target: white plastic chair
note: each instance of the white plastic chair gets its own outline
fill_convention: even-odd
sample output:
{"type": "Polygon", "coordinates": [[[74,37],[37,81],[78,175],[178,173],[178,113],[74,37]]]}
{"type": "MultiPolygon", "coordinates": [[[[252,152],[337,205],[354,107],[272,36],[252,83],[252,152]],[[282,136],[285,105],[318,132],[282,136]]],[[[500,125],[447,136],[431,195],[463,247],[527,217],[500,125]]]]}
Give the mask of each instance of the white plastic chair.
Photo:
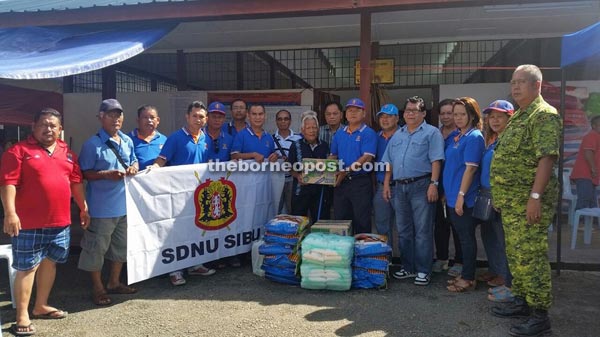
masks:
{"type": "Polygon", "coordinates": [[[12,268],[13,257],[12,256],[12,246],[9,244],[5,245],[0,245],[0,258],[7,260],[8,268],[8,272],[12,304],[13,308],[16,308],[16,303],[14,295],[14,282],[16,275],[16,270],[12,268]]]}
{"type": "Polygon", "coordinates": [[[576,245],[580,217],[584,216],[584,244],[591,244],[592,226],[594,218],[598,218],[599,223],[600,221],[600,208],[584,208],[576,211],[574,217],[574,222],[572,228],[571,249],[575,249],[576,245]]]}

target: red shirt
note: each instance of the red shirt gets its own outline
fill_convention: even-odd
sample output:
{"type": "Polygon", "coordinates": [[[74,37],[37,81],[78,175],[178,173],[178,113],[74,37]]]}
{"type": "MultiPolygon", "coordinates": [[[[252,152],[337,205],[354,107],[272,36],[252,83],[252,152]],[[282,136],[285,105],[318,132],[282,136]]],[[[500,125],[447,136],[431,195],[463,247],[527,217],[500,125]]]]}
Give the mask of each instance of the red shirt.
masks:
{"type": "Polygon", "coordinates": [[[593,130],[586,134],[582,140],[571,175],[571,179],[590,179],[595,186],[600,185],[600,173],[593,179],[591,175],[591,170],[585,158],[585,150],[590,150],[594,152],[594,158],[596,169],[600,171],[600,134],[593,130]]]}
{"type": "Polygon", "coordinates": [[[82,174],[75,154],[70,150],[65,142],[58,140],[53,153],[51,155],[30,135],[27,140],[17,143],[3,154],[0,166],[0,186],[11,185],[16,186],[16,196],[15,205],[17,214],[20,219],[22,229],[35,229],[51,227],[64,227],[71,223],[70,211],[71,183],[82,183],[82,174]]]}

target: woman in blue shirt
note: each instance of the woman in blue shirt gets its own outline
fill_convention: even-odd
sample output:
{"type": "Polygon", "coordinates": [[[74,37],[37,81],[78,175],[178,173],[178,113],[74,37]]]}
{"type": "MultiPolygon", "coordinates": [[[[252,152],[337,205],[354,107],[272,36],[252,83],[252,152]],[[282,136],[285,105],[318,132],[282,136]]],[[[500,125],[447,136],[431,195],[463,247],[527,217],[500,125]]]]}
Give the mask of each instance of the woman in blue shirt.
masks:
{"type": "MultiPolygon", "coordinates": [[[[513,296],[510,289],[512,278],[509,268],[506,255],[503,226],[500,213],[494,211],[490,220],[481,224],[481,234],[484,247],[487,255],[489,268],[487,272],[478,277],[478,280],[486,282],[493,287],[490,291],[488,299],[495,302],[508,302],[512,300],[513,296]]],[[[488,116],[484,129],[486,143],[486,147],[481,164],[481,192],[490,194],[490,168],[498,137],[503,132],[507,125],[510,117],[514,112],[514,108],[510,102],[503,100],[498,100],[493,102],[485,109],[483,113],[488,116]]]]}
{"type": "Polygon", "coordinates": [[[461,275],[450,281],[447,289],[452,292],[462,292],[474,289],[476,285],[475,276],[477,247],[475,233],[475,222],[472,217],[472,212],[476,195],[480,181],[479,167],[485,146],[484,138],[481,132],[481,115],[479,105],[473,98],[467,97],[457,98],[453,105],[453,113],[455,125],[458,129],[450,135],[451,141],[445,152],[446,160],[443,173],[443,184],[451,220],[458,234],[463,256],[463,267],[461,275]]]}

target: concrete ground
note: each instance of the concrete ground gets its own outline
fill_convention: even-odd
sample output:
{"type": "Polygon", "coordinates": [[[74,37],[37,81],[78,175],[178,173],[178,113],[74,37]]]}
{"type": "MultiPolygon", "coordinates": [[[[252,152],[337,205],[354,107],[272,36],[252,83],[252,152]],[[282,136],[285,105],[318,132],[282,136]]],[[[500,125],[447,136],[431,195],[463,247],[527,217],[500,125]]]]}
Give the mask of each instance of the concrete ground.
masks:
{"type": "MultiPolygon", "coordinates": [[[[388,290],[353,290],[348,292],[312,291],[272,282],[253,275],[248,264],[238,269],[225,269],[210,277],[188,277],[188,285],[176,288],[172,287],[164,276],[139,283],[140,292],[132,296],[113,296],[114,306],[98,308],[90,300],[87,275],[76,269],[77,256],[72,256],[67,264],[60,266],[51,304],[70,312],[64,320],[34,321],[39,336],[277,336],[505,336],[512,321],[493,317],[488,313],[492,303],[486,300],[486,287],[480,285],[476,291],[463,294],[451,294],[444,288],[448,276],[436,275],[428,287],[417,287],[407,280],[401,281],[391,279],[388,290]]],[[[559,277],[553,276],[554,307],[550,310],[554,336],[600,336],[600,273],[563,271],[559,277]]],[[[11,336],[8,329],[15,319],[15,313],[9,302],[6,265],[2,260],[0,264],[0,312],[2,319],[2,336],[11,336]]]]}

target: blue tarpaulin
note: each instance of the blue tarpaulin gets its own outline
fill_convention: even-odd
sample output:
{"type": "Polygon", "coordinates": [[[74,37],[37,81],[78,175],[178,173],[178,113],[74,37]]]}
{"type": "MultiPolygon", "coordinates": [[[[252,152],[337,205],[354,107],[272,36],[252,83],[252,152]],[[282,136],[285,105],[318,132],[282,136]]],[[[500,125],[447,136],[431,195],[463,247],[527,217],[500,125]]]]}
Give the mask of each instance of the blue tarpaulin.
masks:
{"type": "Polygon", "coordinates": [[[585,60],[600,59],[600,22],[574,33],[563,36],[562,42],[561,59],[561,67],[565,67],[579,62],[585,60]]]}
{"type": "Polygon", "coordinates": [[[150,47],[173,29],[177,25],[173,23],[132,24],[107,24],[49,27],[28,27],[0,29],[0,78],[19,79],[38,79],[62,77],[97,70],[123,61],[141,53],[150,47]]]}

